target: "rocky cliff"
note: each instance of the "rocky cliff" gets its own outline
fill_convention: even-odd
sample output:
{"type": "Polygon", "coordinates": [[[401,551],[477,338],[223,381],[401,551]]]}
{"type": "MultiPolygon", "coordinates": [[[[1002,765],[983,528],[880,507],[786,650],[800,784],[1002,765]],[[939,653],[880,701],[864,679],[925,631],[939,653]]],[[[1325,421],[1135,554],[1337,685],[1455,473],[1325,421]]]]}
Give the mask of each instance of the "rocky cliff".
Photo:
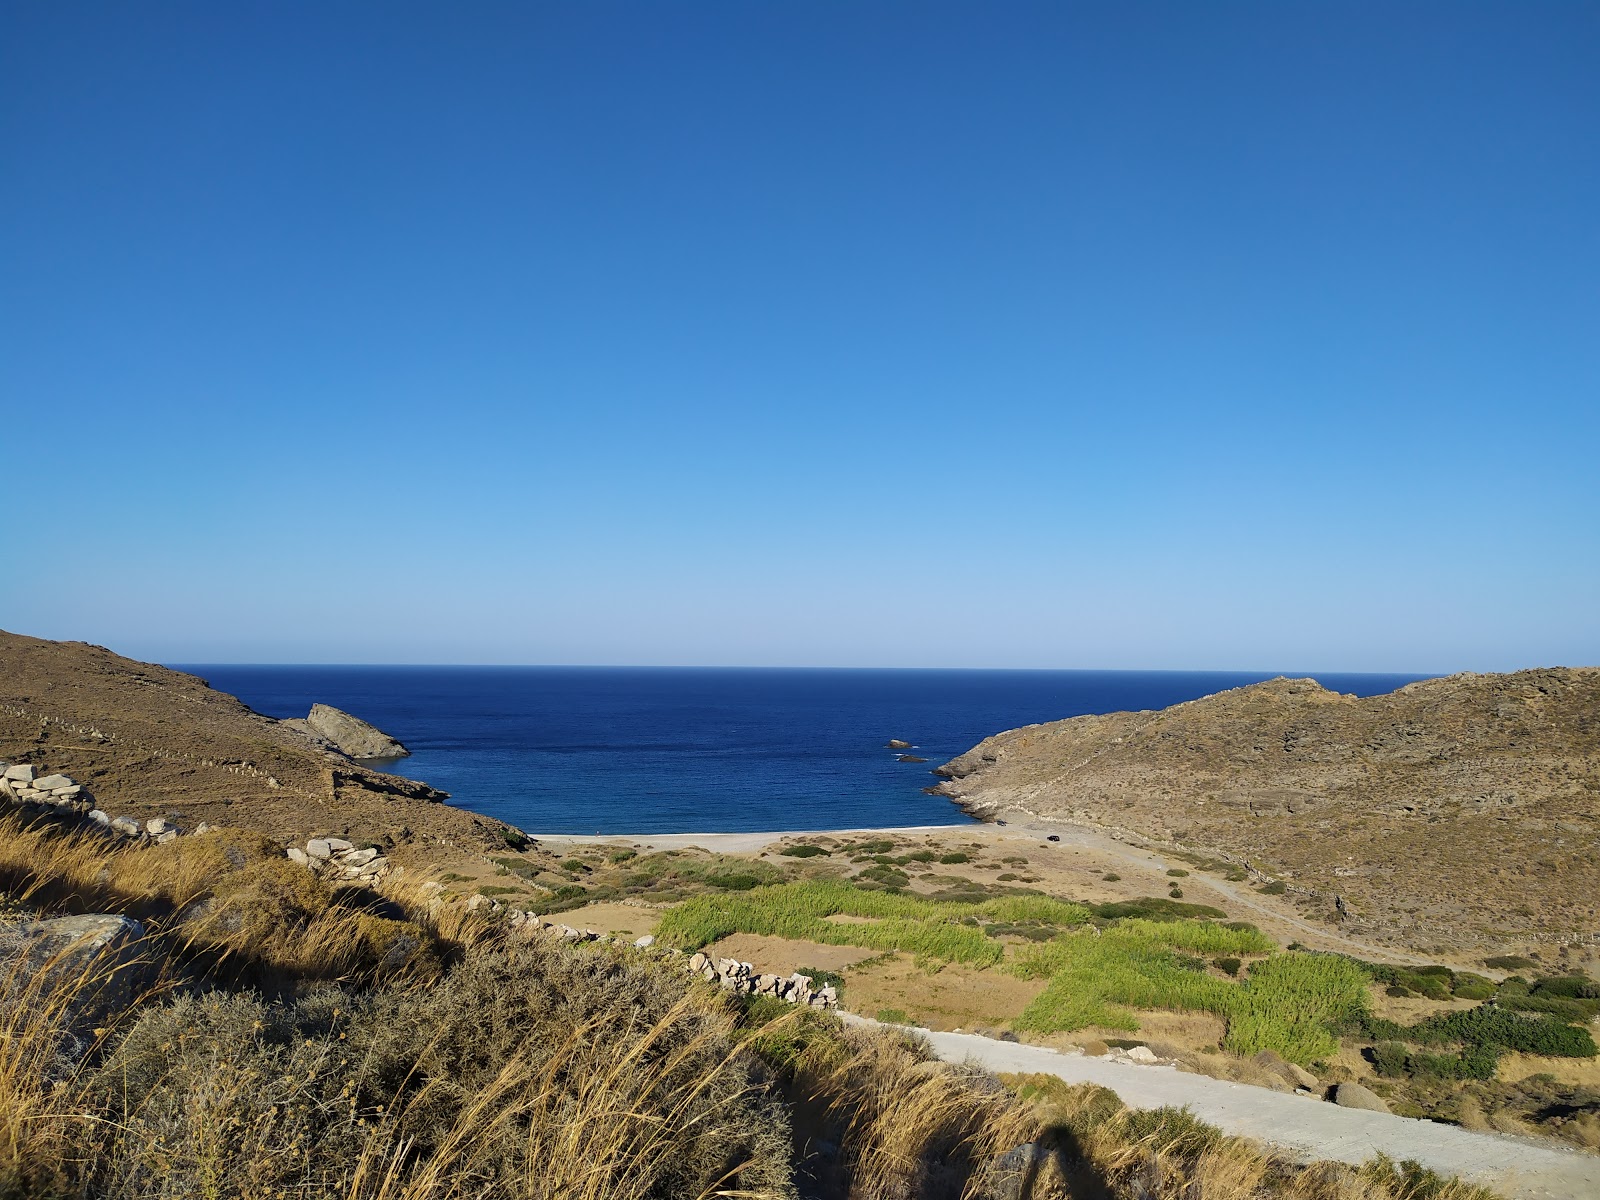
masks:
{"type": "Polygon", "coordinates": [[[1459,675],[1412,684],[1391,694],[1363,699],[1331,692],[1309,679],[1278,679],[1155,711],[1079,717],[1000,733],[935,771],[947,780],[936,789],[976,815],[990,817],[1011,810],[1114,830],[1131,837],[1225,854],[1283,879],[1306,911],[1350,924],[1353,932],[1418,946],[1600,939],[1600,668],[1530,670],[1506,675],[1459,675]]]}

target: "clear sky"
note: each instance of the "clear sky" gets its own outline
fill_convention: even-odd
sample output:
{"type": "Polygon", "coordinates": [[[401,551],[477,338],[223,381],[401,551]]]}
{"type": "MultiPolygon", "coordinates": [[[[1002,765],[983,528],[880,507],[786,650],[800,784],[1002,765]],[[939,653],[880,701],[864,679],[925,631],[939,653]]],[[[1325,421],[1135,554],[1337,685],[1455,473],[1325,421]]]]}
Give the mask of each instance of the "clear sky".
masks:
{"type": "Polygon", "coordinates": [[[1580,3],[664,3],[13,3],[0,12],[0,628],[94,641],[155,660],[1114,667],[1443,671],[1600,662],[1600,6],[1580,3]]]}

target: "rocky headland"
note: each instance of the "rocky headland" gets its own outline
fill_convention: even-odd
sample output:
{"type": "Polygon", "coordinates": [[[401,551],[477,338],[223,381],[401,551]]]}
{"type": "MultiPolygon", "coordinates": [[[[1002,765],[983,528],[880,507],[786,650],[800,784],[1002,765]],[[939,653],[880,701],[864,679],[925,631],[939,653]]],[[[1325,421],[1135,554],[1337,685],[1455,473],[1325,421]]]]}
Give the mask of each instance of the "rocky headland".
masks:
{"type": "Polygon", "coordinates": [[[152,820],[191,830],[202,824],[248,826],[285,844],[330,835],[387,848],[414,842],[445,852],[457,848],[480,858],[485,850],[520,843],[521,835],[502,823],[442,804],[448,794],[429,785],[374,769],[364,759],[400,757],[405,747],[361,720],[319,704],[308,719],[275,721],[195,676],[133,660],[87,643],[50,641],[0,631],[0,761],[35,767],[37,780],[16,781],[31,789],[50,775],[64,776],[75,790],[56,795],[88,811],[96,808],[145,829],[152,820]]]}
{"type": "Polygon", "coordinates": [[[1595,943],[1600,931],[1600,668],[1550,668],[1506,674],[1461,674],[1417,683],[1369,699],[1331,692],[1310,679],[1281,678],[1158,710],[1078,717],[998,733],[935,771],[946,780],[932,790],[985,820],[1013,813],[1089,826],[1133,840],[1221,856],[1282,887],[1303,910],[1360,937],[1426,950],[1455,947],[1595,943]]]}

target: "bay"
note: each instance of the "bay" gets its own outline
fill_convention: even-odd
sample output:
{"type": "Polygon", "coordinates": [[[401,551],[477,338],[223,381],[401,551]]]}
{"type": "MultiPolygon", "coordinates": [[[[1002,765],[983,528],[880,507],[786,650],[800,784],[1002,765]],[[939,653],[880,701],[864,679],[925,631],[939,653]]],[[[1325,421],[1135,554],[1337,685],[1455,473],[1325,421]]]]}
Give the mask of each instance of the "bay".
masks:
{"type": "MultiPolygon", "coordinates": [[[[922,791],[938,781],[929,770],[1000,730],[1082,714],[1157,708],[1272,677],[1262,673],[1125,671],[207,665],[178,665],[271,717],[303,717],[316,701],[351,712],[397,738],[414,753],[386,768],[446,790],[455,804],[536,833],[594,834],[831,829],[960,823],[969,819],[950,802],[922,791]],[[885,742],[909,740],[926,763],[902,763],[885,742]]],[[[1331,689],[1367,696],[1393,690],[1418,676],[1321,673],[1317,680],[1331,689]]]]}

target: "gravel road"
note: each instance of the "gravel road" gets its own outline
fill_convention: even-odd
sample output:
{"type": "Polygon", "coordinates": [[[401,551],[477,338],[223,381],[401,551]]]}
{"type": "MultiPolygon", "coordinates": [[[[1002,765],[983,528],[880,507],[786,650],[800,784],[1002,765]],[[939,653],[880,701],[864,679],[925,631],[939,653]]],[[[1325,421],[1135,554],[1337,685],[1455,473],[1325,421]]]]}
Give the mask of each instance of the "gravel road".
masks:
{"type": "MultiPolygon", "coordinates": [[[[1300,1160],[1334,1160],[1358,1165],[1382,1153],[1396,1160],[1414,1160],[1439,1172],[1493,1188],[1511,1200],[1596,1200],[1600,1195],[1600,1157],[1554,1144],[1490,1133],[1472,1133],[1453,1126],[1336,1106],[1324,1101],[1182,1072],[1170,1066],[1141,1066],[972,1035],[920,1030],[941,1059],[955,1063],[971,1059],[991,1071],[1053,1075],[1073,1083],[1095,1083],[1113,1090],[1128,1105],[1135,1108],[1186,1107],[1203,1120],[1229,1133],[1266,1143],[1300,1160]]],[[[845,1020],[865,1026],[878,1023],[848,1014],[845,1020]]]]}

